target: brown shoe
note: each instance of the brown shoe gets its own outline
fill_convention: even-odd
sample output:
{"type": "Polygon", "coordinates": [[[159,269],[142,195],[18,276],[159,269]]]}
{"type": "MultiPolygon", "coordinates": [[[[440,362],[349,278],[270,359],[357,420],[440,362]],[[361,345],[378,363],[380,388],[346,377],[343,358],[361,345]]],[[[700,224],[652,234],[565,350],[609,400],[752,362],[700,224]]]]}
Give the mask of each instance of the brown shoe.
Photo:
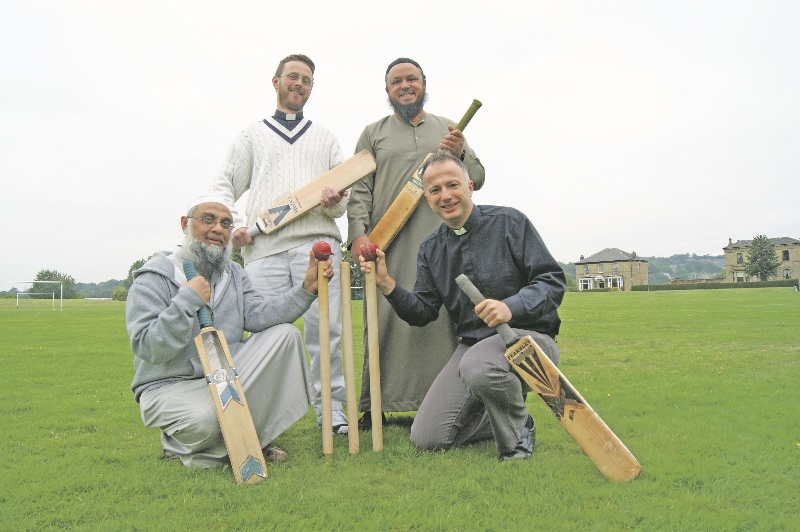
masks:
{"type": "Polygon", "coordinates": [[[281,449],[269,443],[263,450],[265,461],[269,463],[284,462],[288,460],[288,454],[281,449]]]}

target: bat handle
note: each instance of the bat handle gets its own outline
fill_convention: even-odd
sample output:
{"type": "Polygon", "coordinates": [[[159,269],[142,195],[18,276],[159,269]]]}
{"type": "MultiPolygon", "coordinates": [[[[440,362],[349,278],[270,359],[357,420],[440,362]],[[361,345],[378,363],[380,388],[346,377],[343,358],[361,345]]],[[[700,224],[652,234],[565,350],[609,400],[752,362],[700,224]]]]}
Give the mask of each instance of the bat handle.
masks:
{"type": "MultiPolygon", "coordinates": [[[[200,322],[201,328],[203,328],[211,326],[211,320],[209,315],[208,310],[204,304],[198,312],[198,317],[200,322]]],[[[184,260],[183,266],[184,272],[187,278],[187,281],[192,279],[197,276],[194,264],[189,260],[184,260]]]]}
{"type": "Polygon", "coordinates": [[[463,132],[466,127],[482,104],[479,100],[473,99],[472,103],[461,119],[455,127],[457,129],[463,132]]]}
{"type": "Polygon", "coordinates": [[[253,238],[257,235],[263,233],[263,232],[260,228],[257,222],[256,226],[248,228],[247,230],[247,234],[252,238],[253,238]]]}
{"type": "MultiPolygon", "coordinates": [[[[476,305],[485,300],[485,298],[469,279],[464,274],[460,274],[455,280],[458,285],[475,305],[476,305]]],[[[501,323],[495,327],[497,331],[508,346],[514,343],[518,337],[513,331],[507,323],[501,323]]]]}

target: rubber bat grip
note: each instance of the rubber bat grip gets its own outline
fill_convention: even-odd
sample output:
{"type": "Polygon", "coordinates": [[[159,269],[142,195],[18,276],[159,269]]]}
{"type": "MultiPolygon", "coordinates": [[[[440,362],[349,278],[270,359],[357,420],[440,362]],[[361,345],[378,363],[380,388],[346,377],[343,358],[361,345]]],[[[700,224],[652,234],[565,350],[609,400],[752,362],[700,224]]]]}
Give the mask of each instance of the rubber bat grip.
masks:
{"type": "MultiPolygon", "coordinates": [[[[475,305],[480,303],[485,300],[485,298],[469,279],[464,274],[460,274],[455,280],[458,285],[475,305]]],[[[511,345],[518,337],[513,331],[507,323],[501,323],[496,328],[498,332],[507,345],[511,345]]]]}
{"type": "MultiPolygon", "coordinates": [[[[204,304],[198,312],[198,316],[201,328],[210,327],[212,324],[209,313],[207,308],[204,304]]],[[[197,276],[195,268],[193,263],[189,260],[185,260],[183,264],[184,273],[189,281],[190,280],[197,276]]]]}

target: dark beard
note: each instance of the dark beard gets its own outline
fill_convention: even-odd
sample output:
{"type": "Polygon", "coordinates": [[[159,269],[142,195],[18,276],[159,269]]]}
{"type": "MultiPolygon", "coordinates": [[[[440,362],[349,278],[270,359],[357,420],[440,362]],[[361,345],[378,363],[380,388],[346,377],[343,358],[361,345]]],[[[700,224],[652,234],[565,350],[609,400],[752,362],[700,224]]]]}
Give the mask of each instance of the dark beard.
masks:
{"type": "Polygon", "coordinates": [[[414,103],[406,104],[402,104],[389,98],[388,99],[390,105],[393,109],[400,117],[409,122],[419,115],[422,110],[427,100],[428,96],[426,92],[423,93],[414,103]]]}
{"type": "Polygon", "coordinates": [[[213,284],[220,279],[227,265],[228,255],[225,247],[217,246],[207,246],[202,242],[193,241],[190,247],[190,251],[194,258],[194,262],[197,274],[205,278],[208,283],[213,284]]]}

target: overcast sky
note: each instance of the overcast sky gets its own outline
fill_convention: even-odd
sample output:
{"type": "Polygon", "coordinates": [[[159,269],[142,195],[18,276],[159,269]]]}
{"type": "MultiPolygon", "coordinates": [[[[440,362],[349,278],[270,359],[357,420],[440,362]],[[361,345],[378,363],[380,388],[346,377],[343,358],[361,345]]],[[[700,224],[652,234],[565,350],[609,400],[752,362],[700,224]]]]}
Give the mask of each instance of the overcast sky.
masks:
{"type": "Polygon", "coordinates": [[[275,94],[270,81],[278,60],[291,53],[306,53],[316,62],[315,84],[305,115],[333,130],[348,157],[363,127],[389,113],[383,82],[385,68],[395,57],[410,56],[421,64],[428,78],[428,111],[457,121],[475,97],[484,104],[464,133],[486,168],[486,185],[474,195],[476,203],[510,205],[527,213],[557,260],[568,263],[611,246],[643,256],[667,256],[677,253],[720,254],[728,241],[759,236],[800,238],[800,2],[750,1],[584,1],[468,2],[395,4],[374,2],[207,2],[58,0],[5,3],[0,21],[0,189],[8,240],[0,257],[0,281],[32,279],[40,269],[55,269],[85,283],[124,278],[132,262],[173,246],[181,237],[179,218],[188,199],[207,189],[238,131],[275,111],[275,94]]]}

